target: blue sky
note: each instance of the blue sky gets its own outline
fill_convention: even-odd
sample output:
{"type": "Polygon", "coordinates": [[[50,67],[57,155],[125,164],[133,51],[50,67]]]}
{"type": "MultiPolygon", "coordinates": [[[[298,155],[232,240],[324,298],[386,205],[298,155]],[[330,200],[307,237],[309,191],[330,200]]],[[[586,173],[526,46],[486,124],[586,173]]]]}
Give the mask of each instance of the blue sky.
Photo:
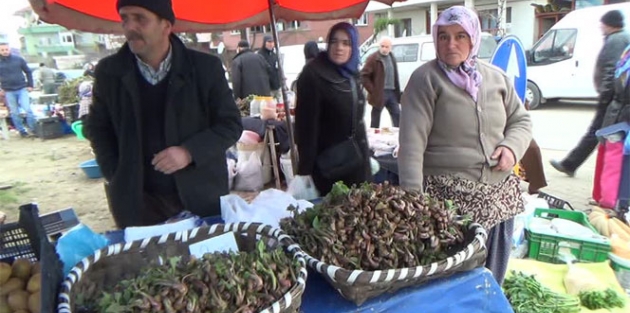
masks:
{"type": "Polygon", "coordinates": [[[19,43],[19,38],[17,32],[18,27],[22,24],[23,19],[13,16],[13,13],[29,5],[28,0],[0,0],[1,4],[2,10],[0,10],[0,33],[8,35],[11,47],[20,48],[19,43]]]}

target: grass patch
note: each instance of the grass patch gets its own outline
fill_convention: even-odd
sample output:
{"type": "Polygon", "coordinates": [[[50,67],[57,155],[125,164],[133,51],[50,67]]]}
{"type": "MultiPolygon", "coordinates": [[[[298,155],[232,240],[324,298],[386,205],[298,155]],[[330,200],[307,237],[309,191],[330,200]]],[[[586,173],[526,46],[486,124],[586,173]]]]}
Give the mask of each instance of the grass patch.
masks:
{"type": "Polygon", "coordinates": [[[25,182],[21,182],[8,183],[14,187],[4,190],[0,190],[0,207],[8,209],[12,207],[20,202],[22,197],[20,197],[32,189],[27,187],[25,182]]]}

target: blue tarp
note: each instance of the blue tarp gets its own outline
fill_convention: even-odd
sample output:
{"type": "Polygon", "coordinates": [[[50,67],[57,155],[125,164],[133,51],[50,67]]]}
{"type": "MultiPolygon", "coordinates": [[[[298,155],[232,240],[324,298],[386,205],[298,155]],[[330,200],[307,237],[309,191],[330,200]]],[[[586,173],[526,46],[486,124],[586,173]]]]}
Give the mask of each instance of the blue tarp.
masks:
{"type": "Polygon", "coordinates": [[[353,302],[346,300],[316,272],[309,271],[305,293],[302,298],[301,313],[339,313],[362,312],[377,313],[381,312],[404,313],[430,312],[449,313],[514,313],[510,305],[490,271],[484,268],[479,268],[472,271],[458,274],[445,278],[437,279],[420,286],[402,289],[393,294],[386,294],[367,301],[358,308],[353,302]]]}

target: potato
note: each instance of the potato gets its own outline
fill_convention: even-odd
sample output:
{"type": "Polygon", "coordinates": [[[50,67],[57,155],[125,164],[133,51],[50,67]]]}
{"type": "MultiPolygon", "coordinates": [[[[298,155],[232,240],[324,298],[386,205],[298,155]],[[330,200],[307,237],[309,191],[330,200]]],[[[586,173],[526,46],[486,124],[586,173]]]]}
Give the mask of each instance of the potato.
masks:
{"type": "Polygon", "coordinates": [[[31,271],[31,275],[33,275],[37,274],[41,272],[41,266],[40,262],[35,262],[32,264],[31,271]]]}
{"type": "Polygon", "coordinates": [[[31,294],[28,299],[28,307],[31,313],[40,313],[41,309],[41,305],[40,300],[41,302],[41,297],[40,290],[36,292],[31,294]]]}
{"type": "Polygon", "coordinates": [[[0,286],[1,286],[7,281],[8,281],[11,276],[12,272],[12,267],[8,263],[0,262],[0,286]]]}
{"type": "Polygon", "coordinates": [[[23,290],[13,290],[9,295],[7,299],[7,301],[9,305],[14,311],[19,310],[24,310],[28,308],[28,304],[29,294],[27,291],[23,290]]]}
{"type": "Polygon", "coordinates": [[[30,278],[27,284],[27,288],[26,288],[29,293],[33,293],[39,291],[41,287],[41,274],[39,273],[37,273],[30,278]]]}
{"type": "Polygon", "coordinates": [[[12,313],[12,311],[7,302],[6,296],[0,296],[0,313],[12,313]]]}
{"type": "Polygon", "coordinates": [[[15,277],[11,277],[6,283],[2,285],[2,288],[0,288],[0,296],[5,296],[9,294],[11,292],[17,290],[24,290],[25,284],[25,282],[19,278],[15,277]]]}
{"type": "Polygon", "coordinates": [[[21,278],[22,280],[26,281],[30,278],[31,272],[31,261],[27,259],[19,258],[14,261],[12,267],[12,276],[15,277],[21,278]]]}

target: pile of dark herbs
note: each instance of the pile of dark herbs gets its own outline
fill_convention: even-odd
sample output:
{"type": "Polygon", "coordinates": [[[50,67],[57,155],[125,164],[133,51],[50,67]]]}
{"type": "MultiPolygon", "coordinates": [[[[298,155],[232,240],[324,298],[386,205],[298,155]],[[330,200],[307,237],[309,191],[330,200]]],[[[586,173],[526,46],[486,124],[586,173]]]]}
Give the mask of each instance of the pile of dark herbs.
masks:
{"type": "Polygon", "coordinates": [[[296,276],[300,266],[298,260],[293,260],[280,248],[268,251],[265,244],[261,239],[253,252],[207,253],[201,258],[189,257],[187,261],[180,257],[169,258],[163,265],[150,267],[133,279],[120,281],[112,288],[106,288],[96,299],[88,299],[79,295],[76,300],[77,312],[160,312],[173,313],[178,312],[249,313],[258,312],[271,305],[289,291],[292,286],[297,280],[296,276]]]}
{"type": "Polygon", "coordinates": [[[283,219],[280,224],[282,229],[295,239],[305,252],[325,263],[335,265],[348,270],[381,270],[419,266],[445,259],[450,255],[457,253],[453,247],[462,246],[468,220],[457,215],[457,209],[451,202],[432,199],[422,194],[403,190],[386,182],[382,184],[367,183],[350,188],[338,181],[323,201],[312,208],[299,212],[295,207],[288,207],[294,212],[293,217],[283,219]]]}

